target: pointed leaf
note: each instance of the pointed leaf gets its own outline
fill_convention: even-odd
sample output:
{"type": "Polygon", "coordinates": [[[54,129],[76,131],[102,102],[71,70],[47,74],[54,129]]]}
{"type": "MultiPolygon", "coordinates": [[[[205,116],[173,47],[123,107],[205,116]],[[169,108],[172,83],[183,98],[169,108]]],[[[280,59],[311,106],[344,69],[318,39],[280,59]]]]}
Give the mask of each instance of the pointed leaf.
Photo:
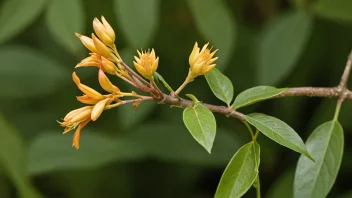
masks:
{"type": "Polygon", "coordinates": [[[288,125],[284,122],[274,117],[269,116],[264,114],[257,113],[253,113],[245,116],[246,120],[260,131],[265,135],[276,142],[284,146],[302,154],[306,156],[314,161],[314,159],[310,155],[307,150],[302,140],[298,134],[288,125]]]}
{"type": "Polygon", "coordinates": [[[260,148],[258,142],[250,142],[240,148],[233,157],[226,168],[222,176],[215,195],[215,198],[235,198],[240,197],[247,192],[252,185],[256,178],[258,174],[258,170],[260,158],[260,148]]]}
{"type": "Polygon", "coordinates": [[[228,77],[227,77],[223,74],[216,68],[213,69],[213,70],[205,75],[207,81],[209,86],[216,97],[224,102],[229,105],[230,105],[231,102],[233,98],[234,90],[232,83],[229,79],[228,77]]]}
{"type": "Polygon", "coordinates": [[[272,98],[273,97],[287,90],[287,88],[284,88],[278,89],[274,87],[268,86],[258,86],[246,90],[240,93],[235,99],[234,103],[232,104],[232,108],[236,109],[253,104],[257,102],[272,98]]]}
{"type": "Polygon", "coordinates": [[[4,49],[0,50],[0,59],[2,63],[0,67],[0,79],[2,80],[0,84],[0,98],[25,98],[48,94],[53,92],[64,82],[69,79],[69,74],[65,68],[43,54],[26,47],[13,46],[9,46],[4,49]]]}
{"type": "Polygon", "coordinates": [[[191,107],[187,107],[183,112],[183,119],[184,123],[189,131],[196,141],[200,144],[210,153],[212,148],[216,133],[216,121],[214,116],[212,112],[201,104],[202,103],[198,103],[191,107]]]}
{"type": "Polygon", "coordinates": [[[60,44],[72,53],[77,53],[78,50],[82,48],[82,45],[78,38],[75,36],[75,32],[79,33],[83,33],[84,29],[84,20],[85,22],[84,15],[83,4],[81,0],[55,0],[51,1],[46,13],[46,23],[49,30],[56,40],[58,44],[60,44]]]}
{"type": "Polygon", "coordinates": [[[130,45],[134,48],[146,48],[148,44],[151,40],[155,34],[156,29],[158,24],[159,8],[160,0],[147,0],[149,1],[141,0],[114,0],[114,7],[116,11],[117,20],[121,23],[120,27],[130,45]]]}
{"type": "Polygon", "coordinates": [[[128,161],[141,158],[145,154],[143,149],[130,141],[121,138],[117,139],[105,136],[101,133],[96,133],[85,131],[81,138],[81,146],[79,150],[75,150],[71,145],[72,139],[72,135],[68,134],[64,135],[60,132],[52,133],[44,133],[34,139],[29,148],[29,161],[28,172],[32,175],[36,175],[45,173],[56,170],[85,169],[89,169],[98,167],[117,161],[128,161]]]}
{"type": "Polygon", "coordinates": [[[264,84],[273,85],[286,76],[291,72],[298,60],[301,54],[302,53],[312,31],[312,18],[306,13],[300,11],[296,11],[280,17],[272,23],[264,30],[259,47],[258,68],[258,76],[260,84],[264,84]]]}
{"type": "Polygon", "coordinates": [[[223,70],[230,59],[233,52],[236,40],[236,23],[233,16],[231,11],[225,1],[201,0],[187,0],[189,6],[194,18],[196,26],[199,32],[204,35],[204,38],[210,42],[217,49],[221,49],[217,52],[217,56],[221,57],[217,62],[217,69],[223,70]]]}
{"type": "Polygon", "coordinates": [[[328,19],[334,20],[335,21],[352,23],[352,17],[351,13],[352,7],[352,1],[348,0],[330,1],[332,0],[320,0],[315,2],[314,1],[313,11],[318,15],[328,19]]]}
{"type": "Polygon", "coordinates": [[[28,26],[39,16],[45,5],[46,0],[7,0],[7,1],[0,3],[0,43],[12,38],[17,35],[21,32],[28,26]]]}
{"type": "Polygon", "coordinates": [[[318,126],[309,137],[306,143],[307,148],[309,152],[315,159],[315,163],[311,161],[304,156],[300,157],[296,170],[294,182],[294,197],[301,198],[299,197],[315,198],[326,197],[331,189],[337,176],[341,163],[344,145],[344,137],[343,130],[338,121],[330,121],[318,126]]]}
{"type": "Polygon", "coordinates": [[[12,181],[16,187],[17,191],[23,196],[21,197],[36,198],[40,196],[30,183],[26,169],[27,163],[27,155],[26,148],[22,139],[17,131],[0,115],[0,163],[6,172],[8,176],[12,181]]]}

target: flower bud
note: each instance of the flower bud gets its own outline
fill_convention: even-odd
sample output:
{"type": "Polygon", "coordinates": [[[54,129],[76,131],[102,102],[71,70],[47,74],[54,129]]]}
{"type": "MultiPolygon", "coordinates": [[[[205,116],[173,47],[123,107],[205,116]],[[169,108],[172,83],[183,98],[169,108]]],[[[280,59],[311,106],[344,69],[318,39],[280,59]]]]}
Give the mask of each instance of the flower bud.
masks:
{"type": "Polygon", "coordinates": [[[91,109],[91,106],[87,106],[77,109],[73,110],[66,115],[63,120],[65,121],[69,121],[70,120],[75,116],[80,113],[84,111],[84,110],[91,109]]]}
{"type": "Polygon", "coordinates": [[[93,27],[95,32],[99,38],[102,42],[109,46],[112,46],[114,43],[115,38],[115,34],[113,30],[110,25],[109,25],[105,19],[104,19],[106,24],[108,25],[109,29],[109,30],[107,29],[105,25],[100,22],[97,18],[94,18],[93,23],[93,27]],[[112,29],[112,33],[111,31],[112,29]]]}
{"type": "Polygon", "coordinates": [[[110,98],[105,98],[107,99],[102,100],[95,105],[94,106],[91,113],[91,119],[92,121],[96,121],[100,116],[103,111],[106,104],[110,98]]]}
{"type": "Polygon", "coordinates": [[[92,39],[86,36],[76,33],[75,33],[77,37],[81,40],[82,44],[91,51],[93,52],[97,52],[97,51],[92,39]]]}
{"type": "Polygon", "coordinates": [[[212,50],[207,48],[209,44],[210,43],[205,44],[201,51],[198,46],[197,42],[196,42],[192,51],[189,58],[190,70],[191,77],[194,78],[200,75],[203,75],[211,71],[216,65],[217,64],[211,64],[214,63],[218,58],[219,57],[212,58],[217,51],[218,50],[214,50],[213,52],[210,51],[212,50]]]}
{"type": "Polygon", "coordinates": [[[114,93],[117,94],[120,92],[119,88],[118,88],[111,83],[111,82],[102,70],[100,68],[98,75],[98,79],[101,86],[104,90],[110,93],[114,93]]]}
{"type": "Polygon", "coordinates": [[[84,95],[82,96],[78,96],[76,97],[78,101],[82,102],[80,103],[89,104],[95,104],[101,100],[98,100],[88,96],[89,95],[84,95]]]}
{"type": "Polygon", "coordinates": [[[111,53],[108,47],[102,42],[93,34],[92,33],[92,38],[93,42],[98,54],[105,57],[105,58],[109,58],[111,53]]]}
{"type": "Polygon", "coordinates": [[[148,79],[152,79],[151,78],[155,72],[157,70],[159,61],[159,57],[156,57],[154,49],[151,50],[153,51],[142,51],[142,53],[141,54],[138,50],[137,52],[139,56],[139,58],[135,56],[134,55],[135,61],[133,62],[136,69],[142,76],[143,76],[148,79]]]}
{"type": "Polygon", "coordinates": [[[113,62],[104,57],[100,57],[102,58],[101,63],[101,67],[103,71],[110,74],[115,75],[115,74],[117,70],[117,68],[113,62]]]}

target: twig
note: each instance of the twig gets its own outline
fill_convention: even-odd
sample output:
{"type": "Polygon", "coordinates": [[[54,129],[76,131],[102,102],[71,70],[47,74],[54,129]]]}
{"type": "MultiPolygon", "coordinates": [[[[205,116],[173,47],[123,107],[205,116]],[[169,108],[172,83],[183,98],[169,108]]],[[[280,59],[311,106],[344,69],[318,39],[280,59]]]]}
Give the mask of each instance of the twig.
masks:
{"type": "MultiPolygon", "coordinates": [[[[328,98],[337,97],[339,98],[338,103],[342,103],[346,99],[352,100],[352,92],[347,89],[346,85],[352,65],[352,51],[348,59],[346,66],[339,85],[335,87],[304,87],[290,88],[284,92],[272,98],[279,98],[297,96],[320,97],[328,98]]],[[[164,104],[168,104],[171,106],[175,106],[179,107],[184,108],[191,106],[194,104],[192,101],[185,99],[180,98],[172,94],[170,95],[162,94],[163,97],[159,98],[155,98],[151,97],[147,100],[153,100],[161,102],[161,99],[164,104]]],[[[202,104],[211,111],[215,113],[223,114],[224,115],[233,117],[242,121],[245,121],[245,115],[233,109],[226,106],[220,106],[204,103],[202,104]]],[[[122,62],[122,64],[125,67],[130,69],[126,64],[122,62]]],[[[131,103],[137,101],[141,99],[136,99],[136,101],[125,101],[131,103]]],[[[137,78],[140,77],[137,73],[137,78]]]]}
{"type": "Polygon", "coordinates": [[[127,69],[129,73],[130,73],[143,83],[145,84],[149,84],[147,81],[135,72],[125,63],[122,61],[121,60],[121,65],[126,69],[127,69]]]}

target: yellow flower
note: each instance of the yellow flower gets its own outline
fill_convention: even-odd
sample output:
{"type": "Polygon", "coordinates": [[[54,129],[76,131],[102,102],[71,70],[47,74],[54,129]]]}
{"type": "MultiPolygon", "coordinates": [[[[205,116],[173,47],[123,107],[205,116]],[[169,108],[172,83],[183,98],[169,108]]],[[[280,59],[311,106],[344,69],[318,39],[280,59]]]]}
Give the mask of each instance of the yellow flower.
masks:
{"type": "Polygon", "coordinates": [[[86,36],[76,33],[75,33],[77,37],[81,40],[82,44],[92,52],[97,52],[97,51],[92,39],[86,36]]]}
{"type": "Polygon", "coordinates": [[[105,57],[105,58],[109,58],[111,55],[110,49],[101,41],[93,34],[92,35],[92,39],[95,47],[98,54],[105,57]]]}
{"type": "Polygon", "coordinates": [[[102,70],[100,68],[98,75],[98,79],[101,86],[104,90],[110,93],[112,93],[116,94],[120,93],[120,89],[111,83],[111,82],[102,70]]]}
{"type": "Polygon", "coordinates": [[[73,80],[76,84],[79,89],[85,94],[91,98],[96,100],[100,100],[104,99],[104,96],[95,90],[83,84],[82,85],[78,76],[77,76],[75,72],[73,72],[72,76],[73,80]]]}
{"type": "Polygon", "coordinates": [[[139,56],[139,58],[135,56],[134,57],[136,61],[133,62],[138,72],[143,76],[148,79],[152,79],[151,78],[155,72],[157,70],[159,61],[159,57],[156,57],[154,49],[151,50],[153,51],[142,51],[142,53],[140,53],[137,49],[137,52],[139,56]]]}
{"type": "Polygon", "coordinates": [[[105,19],[102,15],[102,23],[96,18],[94,18],[93,22],[93,26],[94,30],[98,36],[100,40],[104,43],[109,46],[111,46],[114,44],[115,38],[115,33],[111,26],[110,25],[105,19]]]}
{"type": "Polygon", "coordinates": [[[77,150],[79,147],[79,141],[80,133],[83,127],[87,124],[88,124],[91,119],[91,114],[93,107],[91,106],[86,106],[72,111],[67,114],[63,120],[63,122],[58,122],[61,126],[65,128],[63,133],[65,134],[78,126],[77,130],[75,132],[73,140],[73,145],[77,150]]]}
{"type": "Polygon", "coordinates": [[[79,63],[76,65],[76,69],[78,67],[86,67],[93,66],[97,67],[101,69],[105,72],[114,75],[118,70],[118,69],[114,63],[106,58],[95,53],[91,53],[91,56],[88,57],[84,59],[79,63]]]}
{"type": "Polygon", "coordinates": [[[212,58],[217,51],[217,50],[212,51],[211,53],[211,48],[209,49],[207,48],[209,44],[210,43],[205,44],[202,49],[201,51],[199,47],[198,48],[198,43],[196,42],[189,58],[190,69],[190,73],[193,78],[194,78],[200,75],[203,75],[211,71],[216,65],[217,64],[212,64],[219,58],[217,57],[212,58]]]}

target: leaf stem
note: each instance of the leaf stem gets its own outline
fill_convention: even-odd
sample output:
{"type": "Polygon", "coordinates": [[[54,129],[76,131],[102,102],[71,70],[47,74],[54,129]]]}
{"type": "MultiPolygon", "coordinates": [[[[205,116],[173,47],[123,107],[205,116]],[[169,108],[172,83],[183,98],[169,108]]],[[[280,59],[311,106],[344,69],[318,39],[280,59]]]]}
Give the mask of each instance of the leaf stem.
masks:
{"type": "Polygon", "coordinates": [[[260,184],[259,173],[257,176],[257,185],[256,192],[257,198],[261,198],[261,193],[260,184]]]}
{"type": "Polygon", "coordinates": [[[338,119],[338,118],[342,104],[342,102],[338,102],[336,106],[336,107],[334,115],[333,121],[337,121],[338,119]]]}
{"type": "Polygon", "coordinates": [[[249,131],[251,136],[253,140],[255,140],[255,136],[253,131],[251,127],[248,123],[247,121],[243,121],[243,122],[246,126],[249,131]]]}

